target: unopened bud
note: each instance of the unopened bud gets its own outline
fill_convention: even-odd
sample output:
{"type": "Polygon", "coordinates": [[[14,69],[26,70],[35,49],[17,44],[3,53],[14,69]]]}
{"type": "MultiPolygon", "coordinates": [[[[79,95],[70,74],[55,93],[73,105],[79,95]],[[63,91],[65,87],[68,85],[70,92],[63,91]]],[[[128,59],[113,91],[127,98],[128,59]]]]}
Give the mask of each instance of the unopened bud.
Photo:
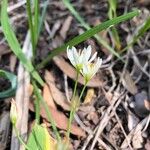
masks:
{"type": "Polygon", "coordinates": [[[17,112],[17,107],[16,103],[14,99],[13,98],[11,102],[10,115],[10,119],[13,125],[15,126],[17,121],[17,115],[18,117],[17,112]]]}

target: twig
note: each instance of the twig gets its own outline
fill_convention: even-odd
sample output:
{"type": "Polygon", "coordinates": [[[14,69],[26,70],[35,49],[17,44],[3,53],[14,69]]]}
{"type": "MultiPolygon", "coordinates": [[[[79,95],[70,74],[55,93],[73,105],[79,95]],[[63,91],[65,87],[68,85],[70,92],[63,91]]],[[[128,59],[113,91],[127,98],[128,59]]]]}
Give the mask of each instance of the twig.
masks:
{"type": "Polygon", "coordinates": [[[96,133],[95,137],[92,143],[90,150],[94,150],[93,149],[97,141],[98,137],[99,137],[106,126],[108,122],[114,114],[115,113],[111,111],[114,109],[114,112],[116,108],[120,103],[122,99],[122,97],[124,93],[123,91],[122,94],[118,95],[118,88],[115,93],[114,91],[114,94],[111,105],[107,108],[107,110],[103,116],[103,118],[102,118],[100,123],[99,124],[98,129],[96,133]]]}

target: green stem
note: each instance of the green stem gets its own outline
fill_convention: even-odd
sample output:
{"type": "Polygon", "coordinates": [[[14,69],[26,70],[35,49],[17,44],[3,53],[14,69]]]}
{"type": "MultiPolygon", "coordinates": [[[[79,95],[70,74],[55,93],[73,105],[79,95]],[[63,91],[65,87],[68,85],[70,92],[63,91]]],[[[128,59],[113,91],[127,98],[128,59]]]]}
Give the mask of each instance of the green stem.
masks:
{"type": "Polygon", "coordinates": [[[30,149],[25,143],[20,136],[18,130],[14,124],[13,126],[18,139],[23,146],[28,150],[30,150],[30,149]]]}
{"type": "Polygon", "coordinates": [[[31,9],[31,5],[30,0],[27,0],[27,6],[28,20],[29,25],[31,36],[31,40],[32,46],[33,56],[35,56],[35,39],[33,25],[32,14],[31,9]]]}
{"type": "Polygon", "coordinates": [[[61,140],[61,138],[58,131],[56,127],[56,124],[54,120],[53,121],[53,117],[51,113],[52,112],[50,112],[47,104],[40,93],[38,88],[35,82],[33,80],[32,84],[33,82],[34,92],[37,94],[35,94],[37,98],[38,99],[39,99],[41,103],[44,108],[45,111],[47,115],[48,120],[51,124],[54,132],[56,136],[58,142],[62,141],[61,140]]]}
{"type": "Polygon", "coordinates": [[[77,74],[75,83],[74,88],[72,99],[75,97],[77,88],[78,79],[79,75],[79,71],[77,69],[77,74]]]}
{"type": "Polygon", "coordinates": [[[34,35],[35,43],[35,47],[37,45],[38,37],[39,23],[39,0],[34,0],[34,14],[35,12],[34,17],[34,35]]]}
{"type": "MultiPolygon", "coordinates": [[[[41,123],[40,122],[40,102],[38,98],[36,99],[35,104],[35,116],[37,124],[41,123]]],[[[38,97],[38,95],[36,91],[35,90],[34,88],[34,92],[36,96],[37,97],[38,97]]]]}
{"type": "Polygon", "coordinates": [[[74,87],[73,94],[71,101],[71,109],[69,117],[68,127],[67,132],[67,140],[69,140],[71,128],[71,124],[74,117],[75,112],[75,108],[72,103],[72,100],[73,102],[76,94],[77,89],[77,85],[80,71],[78,69],[77,72],[76,79],[74,87]]]}
{"type": "Polygon", "coordinates": [[[71,124],[73,120],[75,112],[74,109],[75,108],[71,106],[71,111],[70,112],[68,125],[67,134],[67,140],[69,141],[70,134],[71,128],[71,124]]]}
{"type": "Polygon", "coordinates": [[[80,101],[82,97],[84,92],[87,85],[88,81],[86,81],[82,90],[80,95],[79,100],[80,101]]]}

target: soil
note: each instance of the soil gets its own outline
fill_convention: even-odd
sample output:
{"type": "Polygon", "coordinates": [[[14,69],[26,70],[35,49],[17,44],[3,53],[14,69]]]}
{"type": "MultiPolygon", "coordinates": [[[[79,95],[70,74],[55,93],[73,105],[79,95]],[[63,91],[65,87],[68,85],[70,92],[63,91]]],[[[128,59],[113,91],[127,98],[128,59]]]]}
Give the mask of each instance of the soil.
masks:
{"type": "MultiPolygon", "coordinates": [[[[105,48],[93,37],[76,46],[77,49],[82,49],[88,45],[92,45],[93,52],[97,51],[99,56],[103,59],[102,67],[95,77],[88,86],[76,114],[80,118],[74,120],[74,130],[77,130],[80,134],[80,129],[87,135],[85,136],[77,135],[72,132],[71,137],[71,149],[78,150],[92,150],[105,149],[115,150],[124,149],[122,150],[135,149],[150,150],[150,126],[149,124],[143,132],[144,127],[148,124],[148,116],[150,113],[150,75],[150,49],[150,32],[148,31],[131,47],[127,51],[122,52],[123,49],[134,35],[145,20],[150,14],[150,4],[149,0],[139,0],[133,1],[127,0],[118,0],[117,15],[121,15],[126,12],[129,12],[136,8],[142,11],[139,16],[124,22],[116,26],[121,42],[121,49],[116,51],[121,54],[126,64],[114,56],[111,57],[110,52],[105,48]],[[136,132],[135,132],[139,124],[143,127],[136,132]],[[147,118],[146,124],[142,124],[142,121],[147,118]],[[93,142],[96,137],[96,143],[93,142]],[[99,85],[102,81],[103,85],[99,85]],[[90,149],[93,144],[95,145],[90,149]]],[[[38,64],[47,57],[50,52],[55,48],[60,46],[86,30],[82,26],[64,5],[62,1],[54,0],[49,2],[43,28],[38,41],[36,58],[34,65],[38,64]],[[66,30],[62,30],[65,25],[66,30]],[[67,20],[68,24],[64,25],[67,20]]],[[[66,100],[67,93],[70,98],[73,91],[75,76],[68,59],[65,52],[60,55],[61,59],[53,59],[38,71],[43,79],[47,81],[44,76],[46,70],[53,74],[55,87],[53,87],[58,96],[57,98],[60,99],[64,96],[66,100]],[[62,60],[64,60],[68,65],[64,64],[62,60]],[[58,65],[58,60],[61,62],[58,65]]],[[[71,1],[76,10],[91,27],[95,26],[99,23],[108,20],[108,2],[105,0],[95,1],[97,0],[79,0],[77,1],[71,1]]],[[[17,75],[19,62],[9,47],[0,28],[0,69],[9,71],[17,75]]],[[[5,120],[6,124],[10,126],[5,128],[2,122],[8,115],[10,106],[11,97],[6,99],[0,99],[0,150],[9,149],[11,148],[7,146],[11,144],[11,126],[9,122],[5,120]],[[3,141],[5,137],[5,143],[3,141]]],[[[12,26],[21,45],[23,45],[28,27],[27,19],[25,9],[25,4],[17,9],[10,12],[9,14],[12,21],[12,26]],[[18,18],[21,13],[22,17],[18,18]]],[[[63,106],[53,98],[56,106],[60,114],[60,116],[68,118],[68,103],[63,106]]],[[[113,39],[107,29],[100,34],[110,45],[114,47],[113,39]]],[[[0,78],[0,91],[7,89],[10,85],[9,81],[0,78]]],[[[28,126],[31,126],[34,120],[34,111],[30,108],[28,126]]],[[[80,94],[83,87],[83,81],[81,81],[78,86],[78,93],[80,94]]],[[[58,126],[59,130],[63,137],[65,128],[58,126]]],[[[41,115],[41,122],[48,122],[45,118],[41,115]]],[[[10,2],[9,5],[12,6],[16,4],[15,0],[10,2]]],[[[42,6],[43,1],[39,2],[42,6]]],[[[50,133],[52,131],[49,125],[50,133]]]]}

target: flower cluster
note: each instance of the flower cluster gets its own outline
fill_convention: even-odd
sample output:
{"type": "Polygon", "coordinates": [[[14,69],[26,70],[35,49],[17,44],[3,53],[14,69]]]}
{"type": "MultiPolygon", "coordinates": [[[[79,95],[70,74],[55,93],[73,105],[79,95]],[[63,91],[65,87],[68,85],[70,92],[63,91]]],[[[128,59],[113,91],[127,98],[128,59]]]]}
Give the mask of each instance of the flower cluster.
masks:
{"type": "Polygon", "coordinates": [[[67,55],[71,63],[76,69],[76,70],[82,74],[86,82],[88,82],[96,73],[100,67],[102,63],[102,58],[101,60],[98,56],[98,58],[95,57],[97,57],[97,53],[95,52],[93,56],[91,58],[92,49],[90,45],[88,47],[83,49],[82,52],[80,49],[78,53],[77,50],[75,47],[70,48],[72,49],[67,48],[67,55]]]}

